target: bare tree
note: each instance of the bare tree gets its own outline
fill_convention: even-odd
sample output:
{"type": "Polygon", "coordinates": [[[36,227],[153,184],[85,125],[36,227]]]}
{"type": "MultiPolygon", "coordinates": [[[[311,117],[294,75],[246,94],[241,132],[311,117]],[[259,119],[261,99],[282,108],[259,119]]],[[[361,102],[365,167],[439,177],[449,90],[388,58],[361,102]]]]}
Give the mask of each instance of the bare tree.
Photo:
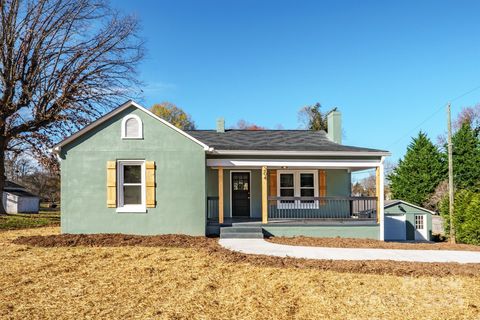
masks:
{"type": "Polygon", "coordinates": [[[16,153],[10,152],[6,153],[5,162],[5,175],[7,180],[13,181],[22,182],[23,178],[29,174],[35,171],[37,164],[32,158],[27,155],[23,153],[16,153]]]}
{"type": "MultiPolygon", "coordinates": [[[[456,117],[453,121],[452,125],[453,127],[453,131],[456,132],[461,128],[464,123],[468,123],[476,132],[480,132],[480,104],[476,104],[475,106],[467,107],[463,107],[456,117]]],[[[441,148],[445,148],[447,143],[447,139],[446,132],[444,132],[437,136],[437,145],[441,148]]]]}
{"type": "Polygon", "coordinates": [[[479,130],[480,128],[480,104],[478,104],[472,107],[464,107],[457,116],[457,117],[453,124],[455,131],[458,131],[462,126],[465,122],[470,124],[473,129],[479,130]]]}
{"type": "Polygon", "coordinates": [[[51,204],[55,204],[59,201],[60,197],[60,176],[59,172],[52,172],[44,170],[41,168],[37,168],[22,179],[23,185],[25,187],[32,192],[40,197],[41,201],[48,202],[51,204]]]}
{"type": "MultiPolygon", "coordinates": [[[[99,116],[122,100],[135,97],[139,83],[135,77],[136,66],[143,56],[143,41],[137,36],[138,28],[138,20],[131,16],[123,16],[113,10],[103,0],[0,0],[0,190],[3,190],[5,179],[5,153],[13,150],[21,152],[29,148],[38,158],[43,165],[51,165],[56,163],[48,152],[48,147],[54,142],[77,130],[99,116]]],[[[0,213],[6,212],[0,201],[0,213]]]]}
{"type": "Polygon", "coordinates": [[[248,122],[246,120],[242,119],[238,121],[237,121],[236,125],[235,125],[231,128],[241,130],[257,131],[266,130],[266,127],[265,127],[248,122]]]}
{"type": "Polygon", "coordinates": [[[443,200],[448,196],[448,180],[444,180],[439,183],[439,184],[434,191],[423,205],[426,208],[435,211],[439,211],[440,205],[443,200]]]}

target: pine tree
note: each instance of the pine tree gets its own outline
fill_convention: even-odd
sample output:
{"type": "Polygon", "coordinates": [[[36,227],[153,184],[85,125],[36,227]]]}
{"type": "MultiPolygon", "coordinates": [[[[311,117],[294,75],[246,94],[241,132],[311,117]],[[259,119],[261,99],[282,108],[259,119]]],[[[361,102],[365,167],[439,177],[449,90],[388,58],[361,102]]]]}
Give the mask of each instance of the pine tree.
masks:
{"type": "Polygon", "coordinates": [[[393,198],[401,199],[417,205],[422,205],[428,200],[430,196],[441,181],[446,178],[446,164],[444,155],[439,150],[423,132],[419,132],[418,136],[414,138],[408,147],[404,158],[400,160],[398,165],[388,177],[390,181],[390,186],[393,198]]]}
{"type": "Polygon", "coordinates": [[[458,189],[467,189],[478,192],[480,191],[480,142],[477,130],[473,129],[468,121],[465,121],[457,132],[452,136],[453,150],[453,162],[455,187],[458,189]]]}

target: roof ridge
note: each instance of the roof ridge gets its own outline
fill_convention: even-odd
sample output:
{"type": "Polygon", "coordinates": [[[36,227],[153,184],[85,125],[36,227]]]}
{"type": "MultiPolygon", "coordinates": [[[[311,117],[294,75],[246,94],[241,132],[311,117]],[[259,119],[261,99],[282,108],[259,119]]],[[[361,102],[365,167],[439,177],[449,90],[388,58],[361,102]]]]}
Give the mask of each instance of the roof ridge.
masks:
{"type": "MultiPolygon", "coordinates": [[[[293,132],[291,131],[304,132],[313,132],[326,133],[326,131],[324,130],[320,130],[300,129],[261,129],[257,130],[243,129],[225,129],[225,131],[232,131],[247,132],[251,132],[280,131],[288,131],[293,132]]],[[[206,131],[218,132],[214,129],[195,129],[193,130],[184,130],[187,132],[206,131]]]]}

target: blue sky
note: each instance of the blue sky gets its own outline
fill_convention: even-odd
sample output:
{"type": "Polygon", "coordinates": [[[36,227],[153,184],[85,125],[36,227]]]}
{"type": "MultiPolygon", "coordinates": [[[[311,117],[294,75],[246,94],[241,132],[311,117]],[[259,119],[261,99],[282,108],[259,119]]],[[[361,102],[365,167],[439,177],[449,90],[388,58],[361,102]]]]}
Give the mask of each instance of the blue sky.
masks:
{"type": "MultiPolygon", "coordinates": [[[[478,20],[480,1],[255,1],[249,0],[155,1],[112,0],[112,6],[124,12],[137,15],[142,22],[142,35],[147,42],[147,55],[140,68],[139,78],[145,83],[143,104],[150,107],[154,102],[171,101],[191,114],[200,129],[214,128],[216,117],[224,116],[229,127],[241,119],[271,128],[281,125],[287,129],[298,129],[297,110],[304,105],[320,102],[326,111],[337,105],[343,114],[344,144],[386,149],[393,153],[390,161],[394,162],[403,155],[411,137],[421,129],[435,141],[438,135],[445,131],[445,113],[442,107],[448,101],[480,85],[480,24],[478,20]]],[[[454,116],[463,106],[471,106],[480,102],[480,89],[454,101],[453,107],[454,116]]]]}

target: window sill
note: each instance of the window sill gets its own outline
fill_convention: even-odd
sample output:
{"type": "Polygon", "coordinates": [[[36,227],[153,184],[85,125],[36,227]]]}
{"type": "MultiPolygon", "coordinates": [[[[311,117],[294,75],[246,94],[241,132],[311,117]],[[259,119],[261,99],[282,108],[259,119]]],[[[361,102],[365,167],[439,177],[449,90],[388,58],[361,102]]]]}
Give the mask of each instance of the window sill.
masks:
{"type": "Polygon", "coordinates": [[[134,206],[130,207],[126,206],[128,207],[120,207],[116,208],[116,212],[119,213],[145,213],[147,212],[146,207],[142,206],[134,206]]]}

